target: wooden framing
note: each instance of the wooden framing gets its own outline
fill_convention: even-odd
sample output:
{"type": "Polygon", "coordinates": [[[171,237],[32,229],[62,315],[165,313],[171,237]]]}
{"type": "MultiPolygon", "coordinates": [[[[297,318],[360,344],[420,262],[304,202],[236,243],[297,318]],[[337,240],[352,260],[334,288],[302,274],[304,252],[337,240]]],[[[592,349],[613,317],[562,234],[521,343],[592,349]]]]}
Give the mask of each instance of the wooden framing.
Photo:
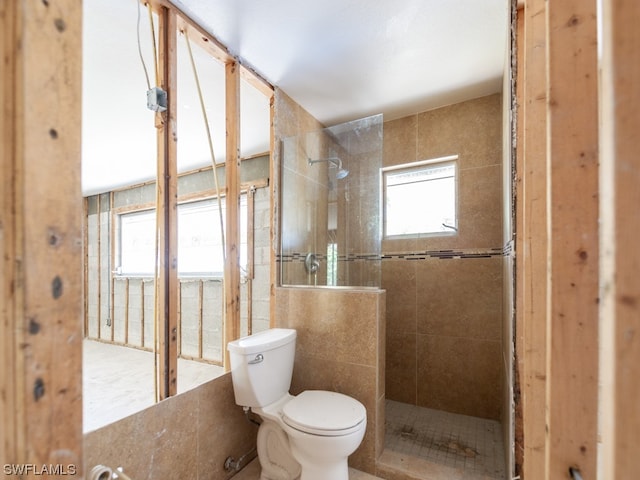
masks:
{"type": "Polygon", "coordinates": [[[640,252],[637,246],[640,229],[640,165],[638,133],[640,129],[640,62],[637,61],[640,47],[640,31],[637,26],[640,15],[640,3],[633,0],[605,0],[603,7],[603,37],[601,162],[602,166],[600,203],[601,223],[601,283],[602,287],[601,314],[601,415],[600,427],[602,447],[600,478],[613,479],[636,478],[640,469],[640,407],[640,275],[640,252]]]}
{"type": "Polygon", "coordinates": [[[520,38],[523,42],[518,70],[520,75],[522,98],[518,103],[521,110],[519,117],[520,151],[521,157],[517,161],[518,179],[517,202],[517,250],[516,261],[517,282],[516,304],[518,361],[522,367],[520,379],[524,449],[523,478],[543,479],[545,470],[546,434],[545,412],[546,406],[547,376],[546,338],[547,332],[547,291],[548,287],[547,264],[547,166],[546,136],[547,132],[546,35],[546,0],[530,0],[520,11],[523,17],[524,34],[520,38]]]}
{"type": "MultiPolygon", "coordinates": [[[[225,344],[240,337],[240,212],[240,157],[239,153],[240,143],[240,78],[239,65],[235,62],[229,62],[225,64],[226,146],[226,235],[224,277],[225,306],[224,325],[224,334],[225,344]]],[[[230,371],[228,352],[224,348],[225,370],[230,371]]]]}
{"type": "Polygon", "coordinates": [[[158,163],[157,182],[159,204],[157,206],[161,222],[159,226],[159,264],[157,310],[158,351],[159,359],[159,400],[177,394],[177,348],[178,296],[177,237],[177,92],[177,52],[176,41],[177,23],[176,12],[163,7],[157,11],[159,22],[159,55],[160,85],[167,93],[168,104],[166,112],[156,113],[158,163]]]}
{"type": "Polygon", "coordinates": [[[524,69],[523,77],[521,129],[523,143],[518,186],[519,241],[517,301],[519,322],[522,326],[516,343],[523,374],[522,391],[524,441],[523,479],[570,478],[570,470],[579,471],[582,478],[597,478],[598,360],[598,287],[599,283],[598,206],[598,79],[595,1],[527,0],[524,4],[525,45],[519,56],[519,66],[524,69]]]}
{"type": "Polygon", "coordinates": [[[597,478],[598,350],[599,281],[598,276],[599,243],[598,232],[598,113],[597,8],[595,0],[554,0],[547,3],[548,118],[547,143],[549,170],[549,199],[548,210],[550,230],[548,240],[549,281],[548,298],[547,376],[548,382],[547,398],[548,440],[546,445],[549,478],[562,478],[571,466],[580,471],[583,478],[597,478]]]}
{"type": "Polygon", "coordinates": [[[0,122],[0,175],[4,183],[0,196],[0,247],[2,258],[0,317],[3,333],[0,337],[0,425],[0,456],[5,464],[54,464],[73,465],[76,474],[82,476],[82,294],[82,207],[80,187],[81,58],[81,3],[71,0],[57,2],[14,1],[0,3],[0,48],[4,65],[0,73],[0,104],[3,111],[0,122]]]}
{"type": "Polygon", "coordinates": [[[253,301],[253,281],[255,277],[255,257],[254,253],[255,243],[255,197],[256,187],[253,186],[247,190],[247,278],[246,286],[247,304],[247,335],[252,335],[253,301]]]}
{"type": "MultiPolygon", "coordinates": [[[[98,320],[97,337],[101,339],[101,329],[102,307],[102,275],[99,274],[97,281],[97,312],[98,320]]],[[[100,208],[100,203],[101,195],[97,195],[97,223],[98,227],[97,230],[98,246],[97,250],[98,268],[99,273],[101,269],[101,234],[100,208]]]]}
{"type": "Polygon", "coordinates": [[[270,149],[272,157],[270,164],[270,196],[271,200],[270,219],[270,247],[269,251],[270,261],[270,293],[271,297],[270,308],[270,327],[275,327],[276,309],[275,295],[280,275],[278,271],[279,265],[277,261],[277,254],[279,250],[279,244],[280,238],[278,232],[278,227],[281,223],[280,216],[280,175],[279,177],[280,163],[279,158],[281,154],[280,148],[276,148],[276,141],[274,133],[276,112],[275,105],[276,96],[274,92],[270,99],[270,121],[271,129],[270,149]]]}

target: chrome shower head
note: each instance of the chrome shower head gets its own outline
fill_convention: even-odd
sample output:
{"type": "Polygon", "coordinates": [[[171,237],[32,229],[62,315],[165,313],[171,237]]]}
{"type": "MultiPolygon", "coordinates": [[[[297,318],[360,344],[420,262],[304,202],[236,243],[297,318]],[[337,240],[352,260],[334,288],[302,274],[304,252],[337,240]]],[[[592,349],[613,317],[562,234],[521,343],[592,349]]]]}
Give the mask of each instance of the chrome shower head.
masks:
{"type": "Polygon", "coordinates": [[[349,174],[349,171],[345,169],[341,168],[340,167],[337,173],[336,178],[341,180],[342,179],[346,178],[349,174]]]}
{"type": "Polygon", "coordinates": [[[342,168],[342,162],[340,158],[336,157],[331,157],[324,159],[314,159],[308,158],[308,163],[310,166],[316,163],[323,162],[327,162],[334,166],[338,168],[338,171],[336,175],[336,179],[345,179],[349,174],[349,170],[342,168]]]}

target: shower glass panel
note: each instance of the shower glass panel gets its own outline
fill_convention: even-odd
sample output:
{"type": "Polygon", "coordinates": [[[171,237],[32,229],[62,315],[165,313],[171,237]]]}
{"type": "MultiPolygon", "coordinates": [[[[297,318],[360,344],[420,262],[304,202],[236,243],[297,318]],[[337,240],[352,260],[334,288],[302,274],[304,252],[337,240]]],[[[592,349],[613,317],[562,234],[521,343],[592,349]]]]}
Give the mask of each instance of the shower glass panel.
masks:
{"type": "Polygon", "coordinates": [[[301,135],[285,138],[282,145],[282,188],[281,252],[279,256],[282,285],[381,287],[380,175],[383,151],[383,115],[377,115],[301,135]]]}

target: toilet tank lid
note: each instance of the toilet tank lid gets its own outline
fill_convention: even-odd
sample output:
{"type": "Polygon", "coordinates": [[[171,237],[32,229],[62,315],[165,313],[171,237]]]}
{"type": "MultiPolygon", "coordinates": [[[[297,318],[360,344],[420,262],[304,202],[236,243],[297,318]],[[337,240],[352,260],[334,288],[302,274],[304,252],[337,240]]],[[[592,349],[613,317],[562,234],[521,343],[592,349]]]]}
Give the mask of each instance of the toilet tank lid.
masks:
{"type": "Polygon", "coordinates": [[[243,355],[249,355],[273,349],[291,342],[295,340],[296,336],[296,330],[292,329],[278,328],[273,328],[229,342],[227,346],[228,351],[243,355]]]}

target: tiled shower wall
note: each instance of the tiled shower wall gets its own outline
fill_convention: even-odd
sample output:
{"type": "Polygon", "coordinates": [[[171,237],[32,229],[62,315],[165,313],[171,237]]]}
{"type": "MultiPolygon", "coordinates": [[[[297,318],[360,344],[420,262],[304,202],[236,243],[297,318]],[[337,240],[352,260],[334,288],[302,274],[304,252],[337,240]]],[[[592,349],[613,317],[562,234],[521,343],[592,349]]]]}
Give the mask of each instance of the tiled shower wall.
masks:
{"type": "MultiPolygon", "coordinates": [[[[406,239],[383,239],[382,288],[387,290],[387,333],[386,394],[388,399],[441,410],[497,420],[501,420],[503,364],[502,360],[503,252],[502,116],[501,95],[497,94],[390,121],[384,124],[384,165],[389,166],[458,154],[458,233],[453,236],[428,236],[406,239]]],[[[416,204],[416,212],[430,207],[416,204]]]]}

